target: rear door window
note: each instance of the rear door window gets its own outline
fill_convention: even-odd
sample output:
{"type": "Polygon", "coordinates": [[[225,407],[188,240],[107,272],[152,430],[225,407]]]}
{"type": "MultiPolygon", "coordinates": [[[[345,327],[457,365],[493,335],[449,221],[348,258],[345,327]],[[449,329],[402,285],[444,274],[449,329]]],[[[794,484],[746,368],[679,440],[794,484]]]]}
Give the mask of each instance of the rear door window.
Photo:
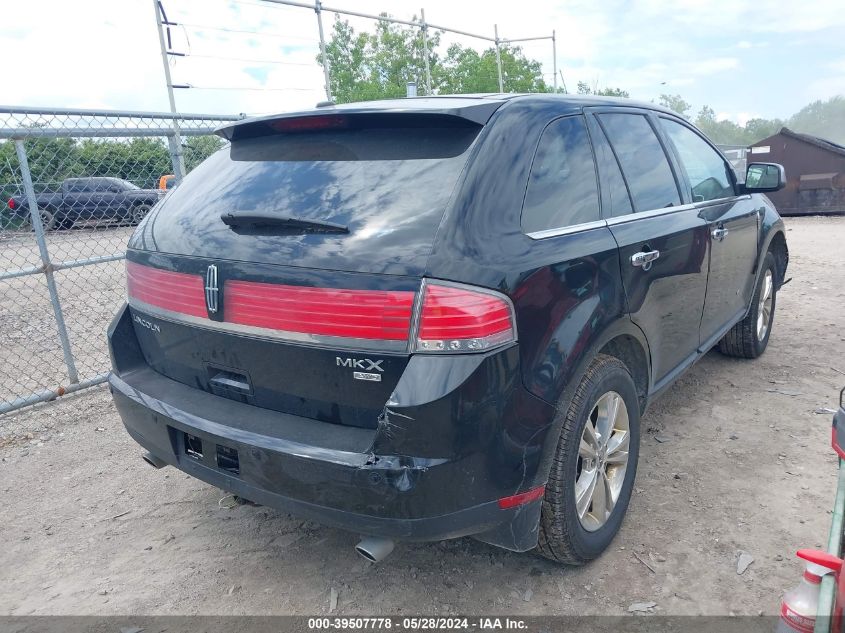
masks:
{"type": "Polygon", "coordinates": [[[646,117],[640,114],[624,113],[607,113],[597,116],[616,154],[628,185],[635,211],[639,212],[675,206],[681,203],[680,195],[667,157],[660,142],[646,117]]]}
{"type": "Polygon", "coordinates": [[[596,152],[602,184],[603,202],[603,216],[607,218],[630,214],[634,211],[626,184],[617,160],[603,130],[599,127],[594,127],[593,142],[596,152]]]}
{"type": "Polygon", "coordinates": [[[73,180],[68,183],[68,193],[85,193],[93,191],[93,187],[94,183],[92,179],[87,179],[83,180],[73,180]]]}
{"type": "Polygon", "coordinates": [[[723,158],[702,138],[696,133],[680,123],[669,119],[660,118],[663,127],[678,153],[690,184],[693,202],[703,202],[728,197],[735,195],[732,182],[728,173],[729,166],[723,158]]]}
{"type": "Polygon", "coordinates": [[[566,227],[601,219],[600,214],[595,164],[584,118],[580,116],[559,119],[549,124],[543,132],[532,165],[522,211],[522,230],[527,233],[566,227]]]}

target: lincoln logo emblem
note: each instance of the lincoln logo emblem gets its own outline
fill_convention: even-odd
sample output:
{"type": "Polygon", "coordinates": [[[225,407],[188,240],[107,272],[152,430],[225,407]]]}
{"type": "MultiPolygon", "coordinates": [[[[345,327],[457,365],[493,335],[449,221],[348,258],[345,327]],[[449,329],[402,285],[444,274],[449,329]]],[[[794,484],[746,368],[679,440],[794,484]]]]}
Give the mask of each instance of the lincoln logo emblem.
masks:
{"type": "Polygon", "coordinates": [[[218,271],[216,265],[213,264],[208,266],[206,275],[205,296],[207,308],[209,313],[216,313],[218,309],[218,296],[219,292],[218,281],[218,271]]]}

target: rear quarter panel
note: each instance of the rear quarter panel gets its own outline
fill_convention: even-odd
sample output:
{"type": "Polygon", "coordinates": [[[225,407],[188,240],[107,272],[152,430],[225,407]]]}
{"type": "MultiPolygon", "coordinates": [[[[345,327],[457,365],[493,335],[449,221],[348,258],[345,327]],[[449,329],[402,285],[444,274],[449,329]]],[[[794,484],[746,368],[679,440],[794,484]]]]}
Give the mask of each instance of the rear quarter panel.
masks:
{"type": "MultiPolygon", "coordinates": [[[[560,116],[581,113],[578,108],[548,100],[522,103],[517,99],[498,109],[484,131],[450,208],[444,216],[427,269],[427,276],[493,288],[511,297],[516,311],[522,381],[525,388],[533,395],[556,407],[567,403],[567,388],[574,384],[593,354],[614,335],[625,332],[642,342],[642,336],[627,317],[616,242],[606,226],[539,240],[531,239],[521,231],[520,217],[530,166],[541,131],[549,121],[560,116]]],[[[547,425],[534,431],[555,439],[558,427],[551,414],[547,425]]],[[[550,458],[557,441],[545,442],[546,456],[550,458]]]]}

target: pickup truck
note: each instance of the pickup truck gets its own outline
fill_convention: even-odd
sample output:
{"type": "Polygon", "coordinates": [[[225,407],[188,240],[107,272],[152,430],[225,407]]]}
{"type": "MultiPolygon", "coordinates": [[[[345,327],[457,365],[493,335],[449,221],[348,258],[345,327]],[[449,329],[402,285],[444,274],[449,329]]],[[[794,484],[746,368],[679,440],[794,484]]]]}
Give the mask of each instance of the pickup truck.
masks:
{"type": "MultiPolygon", "coordinates": [[[[60,192],[37,194],[36,200],[44,230],[69,229],[75,222],[88,220],[139,223],[150,210],[163,196],[165,192],[153,189],[141,189],[129,181],[111,177],[88,177],[84,178],[70,178],[63,181],[60,192]]],[[[25,196],[14,196],[9,199],[7,204],[13,215],[25,218],[29,216],[29,206],[25,196]]]]}

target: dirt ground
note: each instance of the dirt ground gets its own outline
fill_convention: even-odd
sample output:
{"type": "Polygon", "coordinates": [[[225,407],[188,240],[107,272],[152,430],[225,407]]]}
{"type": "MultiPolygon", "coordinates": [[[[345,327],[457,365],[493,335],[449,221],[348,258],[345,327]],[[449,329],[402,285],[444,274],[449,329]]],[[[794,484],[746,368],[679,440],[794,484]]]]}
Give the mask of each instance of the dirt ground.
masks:
{"type": "Polygon", "coordinates": [[[656,614],[775,614],[782,591],[798,582],[801,569],[793,554],[796,548],[825,546],[836,481],[836,460],[829,444],[831,415],[813,413],[818,407],[833,407],[845,377],[845,217],[787,219],[791,282],[779,295],[773,335],[766,355],[755,361],[741,361],[710,353],[654,404],[643,420],[643,445],[633,501],[621,532],[605,556],[583,568],[558,567],[534,554],[514,554],[467,539],[432,544],[399,544],[391,556],[375,567],[353,553],[356,536],[261,507],[229,505],[222,492],[170,468],[157,471],[142,463],[139,447],[126,435],[104,387],[0,418],[0,615],[53,614],[328,614],[335,593],[337,614],[482,613],[543,614],[625,614],[632,603],[654,601],[656,614]],[[741,551],[755,559],[743,574],[736,573],[741,551]]]}

